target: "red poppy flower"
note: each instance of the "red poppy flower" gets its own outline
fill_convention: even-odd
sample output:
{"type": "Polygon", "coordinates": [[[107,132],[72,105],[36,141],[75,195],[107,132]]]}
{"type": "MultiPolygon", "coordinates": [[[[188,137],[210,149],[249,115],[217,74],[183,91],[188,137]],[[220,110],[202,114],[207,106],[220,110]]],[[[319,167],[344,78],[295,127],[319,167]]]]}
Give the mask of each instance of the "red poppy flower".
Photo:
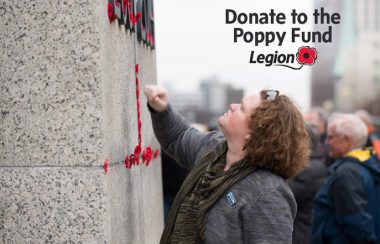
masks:
{"type": "Polygon", "coordinates": [[[104,166],[103,167],[106,174],[108,171],[109,165],[109,161],[107,160],[109,159],[105,160],[104,166]]]}
{"type": "Polygon", "coordinates": [[[130,15],[130,21],[133,28],[137,23],[141,16],[141,13],[139,12],[136,13],[136,15],[133,15],[130,11],[129,17],[130,15]]]}
{"type": "Polygon", "coordinates": [[[133,163],[131,159],[130,161],[130,158],[128,154],[127,154],[125,158],[125,165],[126,169],[130,169],[132,167],[132,163],[133,163]]]}
{"type": "Polygon", "coordinates": [[[154,159],[157,158],[158,154],[159,156],[159,151],[160,150],[156,149],[153,156],[154,159]]]}
{"type": "Polygon", "coordinates": [[[141,145],[136,145],[135,149],[134,150],[134,160],[137,165],[139,165],[140,161],[139,159],[141,151],[141,145]]]}
{"type": "Polygon", "coordinates": [[[152,151],[151,147],[148,146],[145,150],[143,154],[143,161],[147,162],[146,163],[146,165],[147,167],[152,159],[152,151]]]}
{"type": "Polygon", "coordinates": [[[297,60],[299,64],[306,65],[312,65],[314,64],[316,59],[317,59],[317,52],[315,48],[311,48],[307,46],[302,46],[304,47],[300,47],[297,54],[297,60]]]}
{"type": "Polygon", "coordinates": [[[134,155],[135,155],[139,157],[141,152],[141,146],[140,145],[136,145],[134,151],[134,155]]]}
{"type": "Polygon", "coordinates": [[[135,73],[138,74],[139,70],[139,64],[136,64],[135,67],[135,73]]]}
{"type": "Polygon", "coordinates": [[[140,161],[140,157],[136,155],[135,154],[135,158],[134,161],[135,159],[135,164],[138,165],[139,165],[140,161]]]}
{"type": "Polygon", "coordinates": [[[135,157],[133,153],[129,155],[129,161],[131,165],[135,165],[136,161],[135,163],[135,157]]]}
{"type": "Polygon", "coordinates": [[[153,45],[154,45],[154,41],[152,35],[148,32],[146,32],[147,38],[149,42],[153,45]]]}
{"type": "Polygon", "coordinates": [[[117,17],[118,16],[114,14],[114,12],[113,5],[110,3],[108,3],[108,17],[110,22],[116,21],[115,20],[117,17]]]}
{"type": "Polygon", "coordinates": [[[135,16],[136,23],[137,23],[141,16],[141,13],[139,12],[137,12],[135,16]]]}
{"type": "Polygon", "coordinates": [[[126,11],[129,0],[122,0],[122,10],[124,14],[126,11]]]}

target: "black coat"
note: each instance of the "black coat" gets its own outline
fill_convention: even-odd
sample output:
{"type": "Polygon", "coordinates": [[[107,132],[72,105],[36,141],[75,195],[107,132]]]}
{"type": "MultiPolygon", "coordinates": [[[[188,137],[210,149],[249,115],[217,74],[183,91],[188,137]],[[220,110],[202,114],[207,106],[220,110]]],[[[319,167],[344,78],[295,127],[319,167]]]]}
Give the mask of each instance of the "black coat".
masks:
{"type": "Polygon", "coordinates": [[[312,155],[310,160],[310,164],[308,168],[307,168],[294,178],[288,181],[288,183],[295,197],[297,204],[297,214],[294,222],[293,231],[293,244],[304,244],[310,242],[311,216],[313,199],[323,183],[327,177],[327,169],[324,163],[323,155],[317,156],[312,155]]]}

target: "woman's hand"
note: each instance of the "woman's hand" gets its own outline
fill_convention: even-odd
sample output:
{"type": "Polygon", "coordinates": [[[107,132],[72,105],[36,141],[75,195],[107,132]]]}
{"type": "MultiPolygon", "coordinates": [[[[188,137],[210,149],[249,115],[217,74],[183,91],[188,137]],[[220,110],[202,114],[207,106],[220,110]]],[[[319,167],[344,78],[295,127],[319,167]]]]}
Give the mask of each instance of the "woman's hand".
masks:
{"type": "Polygon", "coordinates": [[[166,90],[162,88],[155,85],[146,85],[144,88],[144,93],[147,98],[149,104],[154,110],[158,112],[162,112],[166,110],[168,105],[168,95],[166,90]]]}

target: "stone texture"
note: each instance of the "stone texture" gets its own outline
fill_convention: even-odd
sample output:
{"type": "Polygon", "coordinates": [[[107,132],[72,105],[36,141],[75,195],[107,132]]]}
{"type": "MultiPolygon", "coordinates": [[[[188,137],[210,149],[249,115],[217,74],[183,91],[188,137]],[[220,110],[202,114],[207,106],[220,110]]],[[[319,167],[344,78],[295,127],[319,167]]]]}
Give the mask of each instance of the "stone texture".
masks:
{"type": "Polygon", "coordinates": [[[151,162],[150,166],[140,165],[126,170],[123,164],[111,167],[106,175],[101,167],[106,158],[111,163],[124,161],[125,155],[132,153],[138,142],[135,73],[135,63],[139,64],[142,134],[143,148],[150,145],[154,150],[159,146],[153,135],[150,117],[142,90],[145,84],[156,83],[155,51],[137,41],[136,36],[117,23],[109,23],[107,15],[107,2],[65,0],[52,2],[39,0],[29,1],[15,1],[5,0],[0,3],[0,106],[0,216],[0,243],[138,243],[147,244],[158,243],[163,227],[163,217],[161,163],[159,158],[151,162]]]}
{"type": "Polygon", "coordinates": [[[98,164],[100,156],[99,151],[102,145],[100,140],[102,136],[101,123],[101,86],[99,62],[100,42],[97,22],[98,18],[92,1],[83,0],[79,1],[44,1],[40,0],[30,1],[23,0],[14,2],[8,0],[0,2],[0,66],[2,67],[0,87],[1,133],[1,145],[4,151],[0,159],[0,165],[24,165],[33,162],[37,162],[41,165],[45,165],[55,162],[61,165],[93,165],[98,164]]]}
{"type": "Polygon", "coordinates": [[[122,170],[118,167],[112,167],[106,181],[107,187],[107,192],[112,193],[108,198],[110,213],[109,243],[125,243],[129,244],[142,243],[150,244],[151,243],[158,243],[163,229],[162,185],[157,183],[157,175],[161,175],[161,166],[159,160],[155,160],[149,167],[142,165],[133,167],[129,170],[122,170]]]}
{"type": "Polygon", "coordinates": [[[105,175],[102,170],[95,168],[70,169],[66,168],[36,168],[25,170],[25,168],[9,169],[0,169],[0,196],[0,243],[4,244],[41,243],[106,243],[105,229],[106,225],[105,219],[110,210],[107,206],[106,193],[104,182],[105,175]]]}
{"type": "MultiPolygon", "coordinates": [[[[155,51],[143,44],[138,43],[135,33],[128,31],[121,25],[115,22],[111,24],[104,20],[106,13],[100,9],[100,15],[104,15],[99,24],[101,36],[101,61],[103,86],[104,136],[104,158],[109,158],[113,161],[123,161],[126,154],[131,154],[138,143],[135,65],[139,63],[139,71],[142,132],[142,147],[151,146],[154,150],[160,147],[153,135],[150,115],[146,105],[147,101],[143,93],[143,85],[156,83],[156,74],[155,51]]],[[[144,165],[134,166],[129,170],[120,170],[116,167],[110,170],[111,177],[107,178],[107,189],[114,194],[109,200],[112,211],[110,215],[110,243],[144,243],[148,244],[158,243],[163,229],[163,213],[161,167],[160,158],[152,161],[148,168],[144,165]]]]}

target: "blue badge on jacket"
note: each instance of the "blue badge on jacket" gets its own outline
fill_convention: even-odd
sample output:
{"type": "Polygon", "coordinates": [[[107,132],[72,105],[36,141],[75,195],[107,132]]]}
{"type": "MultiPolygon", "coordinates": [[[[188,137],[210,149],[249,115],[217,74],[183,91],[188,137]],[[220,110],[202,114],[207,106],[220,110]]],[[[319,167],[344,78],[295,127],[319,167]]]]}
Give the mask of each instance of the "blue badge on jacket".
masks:
{"type": "Polygon", "coordinates": [[[237,202],[232,192],[229,192],[226,196],[228,201],[231,206],[235,204],[237,202]]]}

